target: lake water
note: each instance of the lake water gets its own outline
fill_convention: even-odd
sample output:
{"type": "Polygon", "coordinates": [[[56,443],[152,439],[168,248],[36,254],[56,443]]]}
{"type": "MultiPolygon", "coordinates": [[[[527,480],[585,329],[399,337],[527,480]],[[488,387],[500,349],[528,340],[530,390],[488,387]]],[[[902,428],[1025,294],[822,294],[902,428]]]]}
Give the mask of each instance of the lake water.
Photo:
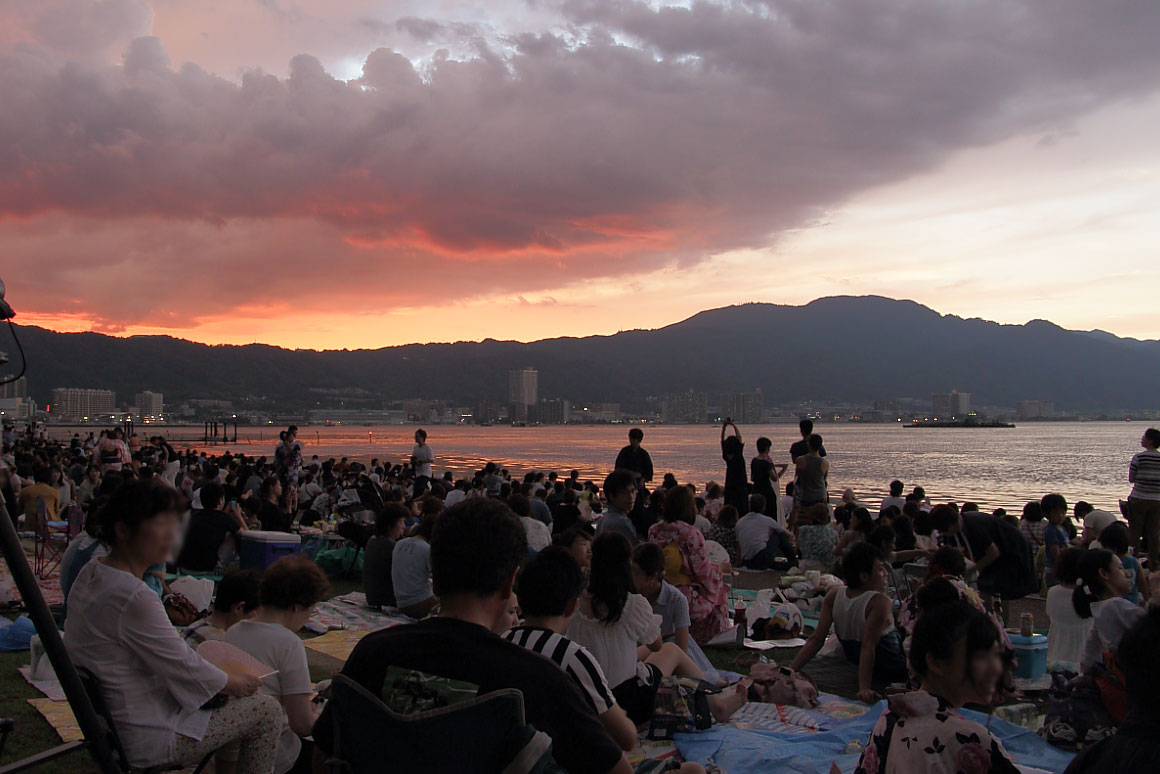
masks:
{"type": "MultiPolygon", "coordinates": [[[[892,478],[904,480],[907,489],[920,484],[934,501],[973,501],[987,508],[1019,509],[1028,500],[1053,491],[1063,494],[1071,505],[1080,498],[1118,514],[1118,500],[1128,495],[1127,467],[1145,427],[1143,423],[1095,422],[1091,423],[1027,423],[1014,428],[915,429],[889,425],[818,425],[829,455],[831,492],[837,497],[848,486],[867,503],[878,503],[892,478]]],[[[516,427],[436,426],[428,426],[437,472],[468,473],[493,460],[517,474],[536,469],[568,471],[576,467],[585,479],[601,479],[609,470],[619,449],[626,441],[628,429],[625,425],[516,427]]],[[[723,481],[719,426],[646,426],[644,444],[652,456],[657,475],[672,471],[681,482],[723,481]]],[[[302,427],[299,437],[307,460],[312,454],[366,460],[373,457],[398,462],[409,458],[414,426],[346,427],[302,427]]],[[[788,462],[788,448],[798,437],[796,425],[743,426],[746,456],[755,454],[755,440],[763,435],[772,439],[774,458],[788,462]]],[[[213,447],[218,452],[225,448],[249,455],[271,455],[277,438],[277,428],[239,428],[239,443],[213,447]]],[[[192,438],[197,430],[175,427],[168,432],[176,439],[192,438]]]]}

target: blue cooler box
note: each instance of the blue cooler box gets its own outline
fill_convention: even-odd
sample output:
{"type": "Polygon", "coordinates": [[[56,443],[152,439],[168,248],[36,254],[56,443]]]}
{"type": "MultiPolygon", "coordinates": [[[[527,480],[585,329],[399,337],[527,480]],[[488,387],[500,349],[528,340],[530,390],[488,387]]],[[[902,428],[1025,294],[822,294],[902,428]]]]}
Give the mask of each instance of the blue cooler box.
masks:
{"type": "Polygon", "coordinates": [[[1014,673],[1015,678],[1032,679],[1041,677],[1046,674],[1047,664],[1048,640],[1046,636],[1037,634],[1028,637],[1017,634],[1008,634],[1009,638],[1013,646],[1018,659],[1018,663],[1014,673]]]}
{"type": "Polygon", "coordinates": [[[239,555],[241,568],[264,570],[277,559],[286,556],[299,554],[301,550],[301,537],[297,534],[272,531],[245,531],[241,536],[239,555]]]}

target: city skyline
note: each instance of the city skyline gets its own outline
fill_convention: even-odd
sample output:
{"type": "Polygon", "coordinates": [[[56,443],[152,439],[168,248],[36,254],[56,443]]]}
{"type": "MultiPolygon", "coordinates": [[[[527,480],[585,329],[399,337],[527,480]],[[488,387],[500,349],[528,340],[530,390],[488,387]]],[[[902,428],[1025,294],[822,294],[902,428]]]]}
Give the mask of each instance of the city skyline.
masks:
{"type": "Polygon", "coordinates": [[[1035,319],[1138,338],[1160,339],[1152,292],[1160,278],[1153,256],[1160,239],[1153,203],[1160,197],[1160,151],[1150,139],[1160,114],[1160,7],[1145,0],[1118,0],[1109,7],[1073,0],[933,4],[912,0],[837,3],[767,0],[751,3],[584,2],[484,3],[350,0],[275,2],[16,0],[0,8],[0,108],[8,154],[0,158],[0,239],[8,294],[23,324],[124,335],[163,333],[205,343],[261,343],[321,349],[491,338],[523,341],[661,327],[706,309],[755,300],[795,305],[835,293],[910,298],[950,313],[1018,324],[1035,319]]]}

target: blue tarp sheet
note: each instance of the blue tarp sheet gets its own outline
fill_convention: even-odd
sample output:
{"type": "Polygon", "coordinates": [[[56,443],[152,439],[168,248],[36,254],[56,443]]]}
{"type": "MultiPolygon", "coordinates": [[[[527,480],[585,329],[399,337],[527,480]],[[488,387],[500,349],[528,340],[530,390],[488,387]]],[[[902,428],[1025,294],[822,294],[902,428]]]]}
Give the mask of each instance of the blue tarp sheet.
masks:
{"type": "MultiPolygon", "coordinates": [[[[835,761],[844,774],[851,774],[860,755],[843,753],[852,740],[865,744],[871,730],[886,706],[882,700],[862,716],[846,719],[826,719],[823,730],[810,734],[795,732],[744,730],[728,726],[716,726],[709,730],[692,734],[678,734],[675,741],[684,759],[704,764],[711,758],[724,774],[827,774],[835,761]]],[[[1018,764],[1059,773],[1063,772],[1073,756],[1050,745],[1033,732],[998,718],[964,709],[962,715],[989,728],[1018,764]]]]}

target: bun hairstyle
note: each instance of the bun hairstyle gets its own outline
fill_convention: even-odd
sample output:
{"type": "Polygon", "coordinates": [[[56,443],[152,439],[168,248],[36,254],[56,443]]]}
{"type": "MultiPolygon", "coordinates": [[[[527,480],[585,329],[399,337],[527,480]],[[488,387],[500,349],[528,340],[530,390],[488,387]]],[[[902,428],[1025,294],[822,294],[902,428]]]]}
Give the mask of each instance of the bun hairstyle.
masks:
{"type": "Polygon", "coordinates": [[[1106,586],[1099,572],[1110,570],[1116,557],[1112,552],[1104,549],[1093,549],[1088,551],[1079,559],[1078,576],[1078,584],[1072,595],[1073,606],[1077,614],[1083,619],[1092,618],[1091,604],[1099,600],[1101,595],[1106,591],[1106,586]]]}
{"type": "Polygon", "coordinates": [[[987,616],[957,596],[956,589],[956,598],[936,604],[929,608],[924,608],[916,623],[910,650],[910,665],[918,675],[924,676],[928,673],[927,655],[939,661],[948,661],[953,658],[957,643],[965,639],[968,663],[974,654],[991,649],[999,640],[999,632],[994,622],[987,616]]]}

